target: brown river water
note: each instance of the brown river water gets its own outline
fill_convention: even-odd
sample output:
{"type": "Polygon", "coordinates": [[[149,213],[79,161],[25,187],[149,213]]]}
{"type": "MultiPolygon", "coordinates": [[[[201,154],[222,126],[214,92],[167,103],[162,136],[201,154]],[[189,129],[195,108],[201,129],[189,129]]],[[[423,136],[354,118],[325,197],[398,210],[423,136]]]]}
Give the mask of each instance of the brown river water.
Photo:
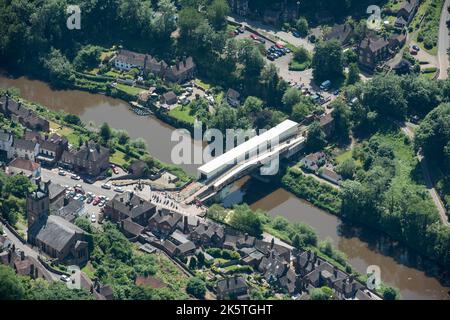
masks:
{"type": "MultiPolygon", "coordinates": [[[[400,245],[378,234],[342,223],[338,218],[305,202],[285,190],[245,177],[235,183],[232,188],[231,193],[224,201],[225,206],[244,201],[250,204],[253,209],[261,208],[273,216],[280,215],[294,222],[303,222],[313,227],[320,239],[331,238],[336,247],[346,254],[350,262],[359,272],[364,273],[369,265],[378,265],[381,269],[381,278],[386,283],[400,289],[403,299],[450,299],[450,287],[442,286],[434,276],[439,276],[439,270],[431,263],[411,253],[400,245]]],[[[148,149],[154,157],[166,162],[171,162],[171,150],[175,143],[171,141],[171,134],[174,128],[151,116],[144,118],[133,113],[126,102],[101,95],[75,90],[67,90],[57,91],[52,89],[44,82],[23,77],[11,78],[4,74],[0,74],[0,87],[17,87],[25,99],[39,103],[53,110],[61,110],[78,115],[85,123],[94,122],[97,126],[106,121],[112,128],[126,130],[132,138],[142,137],[147,143],[148,149]]],[[[187,171],[195,175],[196,165],[181,165],[187,171]]]]}

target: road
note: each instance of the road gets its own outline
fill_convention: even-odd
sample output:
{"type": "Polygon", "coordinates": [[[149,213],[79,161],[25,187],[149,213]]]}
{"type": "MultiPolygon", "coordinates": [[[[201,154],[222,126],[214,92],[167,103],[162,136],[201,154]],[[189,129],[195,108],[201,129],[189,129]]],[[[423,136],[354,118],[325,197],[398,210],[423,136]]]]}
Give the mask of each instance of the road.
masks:
{"type": "Polygon", "coordinates": [[[438,55],[437,60],[438,58],[439,67],[440,71],[438,79],[448,79],[448,74],[449,62],[448,51],[450,43],[449,31],[447,26],[447,22],[450,18],[450,15],[447,8],[448,8],[450,4],[450,0],[446,0],[443,7],[441,17],[439,31],[438,55]]]}
{"type": "MultiPolygon", "coordinates": [[[[444,207],[439,195],[435,188],[429,171],[427,162],[425,158],[418,152],[417,157],[421,166],[426,185],[432,199],[439,213],[442,223],[446,226],[450,226],[449,218],[447,216],[445,207],[444,207]]],[[[413,141],[415,134],[410,123],[406,123],[405,125],[401,126],[402,131],[413,141]]]]}
{"type": "MultiPolygon", "coordinates": [[[[28,245],[21,242],[7,227],[0,222],[0,225],[7,236],[7,237],[15,246],[16,250],[19,250],[24,252],[26,256],[34,257],[37,261],[39,255],[38,252],[28,245]]],[[[51,276],[53,280],[58,281],[60,277],[59,275],[52,272],[48,270],[43,266],[42,266],[51,276]]]]}

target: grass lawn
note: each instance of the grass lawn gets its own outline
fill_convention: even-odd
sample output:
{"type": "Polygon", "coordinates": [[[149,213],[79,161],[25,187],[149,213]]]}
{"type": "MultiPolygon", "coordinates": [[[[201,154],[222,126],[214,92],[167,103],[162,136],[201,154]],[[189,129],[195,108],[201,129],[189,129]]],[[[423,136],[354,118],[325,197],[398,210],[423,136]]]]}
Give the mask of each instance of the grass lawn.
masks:
{"type": "Polygon", "coordinates": [[[349,151],[346,151],[342,153],[336,157],[336,161],[340,164],[344,162],[345,160],[353,158],[352,157],[352,150],[347,150],[349,151]]]}
{"type": "Polygon", "coordinates": [[[125,92],[131,95],[138,95],[141,91],[142,93],[143,89],[135,87],[129,86],[130,85],[120,84],[118,83],[116,87],[117,89],[125,92]]]}
{"type": "Polygon", "coordinates": [[[194,81],[195,84],[200,87],[204,90],[205,90],[205,91],[210,89],[211,87],[210,85],[206,83],[201,80],[196,78],[194,81]]]}
{"type": "Polygon", "coordinates": [[[121,152],[123,151],[116,150],[110,157],[110,162],[117,165],[122,166],[126,164],[128,164],[128,162],[129,161],[125,160],[125,153],[121,152]]]}
{"type": "Polygon", "coordinates": [[[190,115],[191,109],[188,105],[182,106],[180,105],[169,111],[169,115],[181,121],[194,124],[193,123],[195,122],[195,118],[194,117],[190,115]]]}
{"type": "Polygon", "coordinates": [[[114,70],[111,70],[109,71],[104,75],[108,76],[116,78],[114,77],[119,77],[122,75],[114,70]]]}
{"type": "Polygon", "coordinates": [[[295,59],[292,59],[289,63],[289,70],[296,71],[303,71],[309,68],[310,68],[311,64],[310,60],[302,63],[297,62],[295,59]]]}
{"type": "Polygon", "coordinates": [[[95,277],[95,270],[91,263],[89,262],[80,270],[83,272],[91,279],[94,279],[95,277]]]}

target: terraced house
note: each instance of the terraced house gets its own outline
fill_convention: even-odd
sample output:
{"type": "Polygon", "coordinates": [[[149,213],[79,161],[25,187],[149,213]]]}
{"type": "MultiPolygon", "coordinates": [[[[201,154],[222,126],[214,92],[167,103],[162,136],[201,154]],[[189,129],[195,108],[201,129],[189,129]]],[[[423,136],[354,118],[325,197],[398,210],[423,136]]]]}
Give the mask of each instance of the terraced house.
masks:
{"type": "Polygon", "coordinates": [[[62,165],[70,168],[79,173],[84,174],[91,176],[97,176],[109,168],[109,157],[110,153],[109,149],[102,146],[92,141],[87,141],[81,148],[74,150],[64,151],[61,157],[60,161],[62,165]]]}

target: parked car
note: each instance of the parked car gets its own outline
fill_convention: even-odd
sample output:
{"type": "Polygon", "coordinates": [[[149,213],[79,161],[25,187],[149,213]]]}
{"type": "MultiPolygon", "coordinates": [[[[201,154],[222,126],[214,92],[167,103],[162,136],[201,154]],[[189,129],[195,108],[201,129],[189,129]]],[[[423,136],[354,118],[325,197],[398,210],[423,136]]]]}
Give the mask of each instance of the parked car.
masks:
{"type": "Polygon", "coordinates": [[[252,38],[254,40],[258,40],[258,37],[254,34],[250,34],[250,38],[252,38]]]}
{"type": "Polygon", "coordinates": [[[110,190],[112,188],[111,185],[110,185],[106,183],[105,183],[100,186],[104,189],[110,190]]]}
{"type": "Polygon", "coordinates": [[[59,170],[58,174],[61,176],[66,176],[66,172],[62,170],[59,170]]]}
{"type": "Polygon", "coordinates": [[[92,203],[94,206],[98,205],[100,201],[100,198],[99,197],[95,197],[92,203]]]}
{"type": "Polygon", "coordinates": [[[324,81],[320,86],[320,89],[325,91],[329,90],[331,86],[331,81],[329,80],[324,81]]]}
{"type": "Polygon", "coordinates": [[[88,204],[93,202],[93,200],[94,198],[90,196],[88,196],[86,200],[86,204],[87,202],[88,204]]]}
{"type": "Polygon", "coordinates": [[[93,214],[91,216],[91,222],[94,223],[96,222],[96,216],[97,215],[93,214]]]}
{"type": "Polygon", "coordinates": [[[123,193],[124,191],[124,189],[120,187],[116,187],[115,189],[114,187],[114,191],[119,193],[123,193]]]}
{"type": "Polygon", "coordinates": [[[71,179],[76,180],[80,180],[81,179],[80,176],[76,175],[77,174],[72,174],[71,177],[71,179]]]}
{"type": "Polygon", "coordinates": [[[412,49],[416,51],[420,51],[420,47],[416,45],[414,45],[413,44],[412,49]]]}
{"type": "Polygon", "coordinates": [[[70,281],[70,277],[64,274],[62,276],[61,274],[60,280],[67,283],[68,282],[70,281]]]}
{"type": "Polygon", "coordinates": [[[301,37],[300,33],[296,32],[298,31],[293,31],[292,33],[294,37],[299,38],[301,37]]]}
{"type": "Polygon", "coordinates": [[[113,167],[112,169],[115,175],[116,173],[116,175],[119,174],[119,171],[117,167],[113,167]]]}

